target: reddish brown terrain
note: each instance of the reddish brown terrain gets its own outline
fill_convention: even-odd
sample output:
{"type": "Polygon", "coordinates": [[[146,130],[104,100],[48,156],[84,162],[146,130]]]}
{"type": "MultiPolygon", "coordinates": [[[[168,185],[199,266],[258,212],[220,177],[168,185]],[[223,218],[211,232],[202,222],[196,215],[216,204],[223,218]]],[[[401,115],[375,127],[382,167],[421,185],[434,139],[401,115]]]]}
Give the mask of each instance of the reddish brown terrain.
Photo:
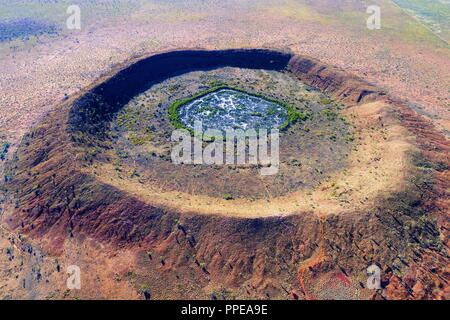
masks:
{"type": "MultiPolygon", "coordinates": [[[[412,19],[406,27],[397,21],[410,18],[387,1],[378,1],[387,12],[385,29],[370,32],[365,29],[364,6],[359,2],[324,1],[243,3],[225,2],[206,6],[194,5],[187,10],[180,4],[166,5],[159,2],[131,13],[124,29],[119,17],[91,22],[81,31],[49,40],[45,38],[30,48],[2,43],[0,113],[0,139],[11,144],[6,161],[2,161],[0,252],[0,297],[8,299],[90,299],[95,298],[130,299],[228,299],[232,298],[285,299],[449,299],[449,144],[448,137],[450,54],[448,45],[412,19]],[[313,87],[343,106],[338,115],[348,120],[354,136],[342,150],[346,150],[345,166],[316,179],[317,185],[252,199],[246,197],[230,200],[189,190],[169,189],[127,176],[108,166],[107,137],[76,120],[76,101],[138,60],[183,48],[196,49],[267,48],[290,56],[284,71],[305,85],[313,87]],[[65,269],[70,265],[78,265],[82,272],[82,290],[67,290],[65,269]],[[374,291],[366,287],[366,270],[373,263],[382,269],[382,289],[374,291]]],[[[123,164],[122,172],[128,172],[127,164],[123,164]]]]}

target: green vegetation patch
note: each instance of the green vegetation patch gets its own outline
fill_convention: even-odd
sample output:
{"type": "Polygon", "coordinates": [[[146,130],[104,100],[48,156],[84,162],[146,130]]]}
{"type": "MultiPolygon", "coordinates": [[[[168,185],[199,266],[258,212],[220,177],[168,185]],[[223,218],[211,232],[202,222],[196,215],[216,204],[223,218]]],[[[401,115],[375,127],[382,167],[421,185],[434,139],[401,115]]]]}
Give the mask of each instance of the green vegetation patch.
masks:
{"type": "MultiPolygon", "coordinates": [[[[192,133],[192,129],[185,126],[181,119],[179,111],[182,106],[206,95],[222,89],[227,89],[232,90],[263,99],[281,106],[287,110],[287,118],[280,126],[280,130],[285,130],[291,125],[299,121],[303,121],[307,119],[308,115],[299,111],[293,106],[283,101],[267,97],[261,94],[252,92],[248,92],[242,89],[226,84],[219,84],[197,93],[187,98],[176,101],[169,106],[168,111],[170,121],[173,126],[178,129],[186,129],[192,133]]],[[[268,113],[269,116],[274,114],[276,110],[269,110],[268,113]]],[[[254,114],[254,116],[264,116],[261,114],[254,114]]],[[[210,107],[208,108],[215,109],[210,107]]]]}

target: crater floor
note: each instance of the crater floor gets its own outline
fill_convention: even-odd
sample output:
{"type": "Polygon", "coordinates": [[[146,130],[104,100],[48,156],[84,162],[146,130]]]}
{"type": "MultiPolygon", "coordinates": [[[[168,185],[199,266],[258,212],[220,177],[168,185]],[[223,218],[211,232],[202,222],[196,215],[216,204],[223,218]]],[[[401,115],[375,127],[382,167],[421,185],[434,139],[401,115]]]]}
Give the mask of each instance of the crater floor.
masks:
{"type": "Polygon", "coordinates": [[[348,119],[341,111],[342,105],[303,83],[290,74],[276,71],[253,70],[227,67],[209,71],[192,72],[163,81],[136,97],[123,108],[112,122],[110,128],[114,150],[107,150],[107,161],[99,159],[94,166],[98,179],[106,179],[111,183],[129,184],[126,188],[137,189],[130,184],[139,183],[138,189],[160,193],[156,198],[177,199],[177,191],[190,196],[206,196],[221,199],[230,194],[234,199],[265,199],[287,194],[300,189],[311,189],[334,172],[346,166],[346,159],[352,147],[354,136],[348,119]],[[262,177],[257,165],[242,165],[198,166],[173,164],[171,158],[171,151],[175,144],[170,139],[174,127],[169,120],[168,110],[173,103],[188,97],[194,97],[200,92],[214,88],[218,83],[245,90],[248,94],[227,89],[213,92],[180,107],[181,120],[190,128],[194,119],[203,120],[203,128],[219,129],[239,127],[246,128],[250,125],[271,127],[284,124],[287,120],[287,108],[273,101],[285,102],[302,117],[280,132],[280,167],[278,175],[262,177]],[[212,115],[213,110],[223,110],[212,115]]]}
{"type": "Polygon", "coordinates": [[[258,129],[262,128],[266,129],[277,128],[287,120],[287,109],[275,102],[235,89],[222,88],[199,97],[190,102],[183,104],[178,111],[180,115],[181,121],[188,128],[193,129],[196,121],[201,123],[205,130],[213,129],[223,131],[240,129],[244,130],[251,129],[258,129]]]}

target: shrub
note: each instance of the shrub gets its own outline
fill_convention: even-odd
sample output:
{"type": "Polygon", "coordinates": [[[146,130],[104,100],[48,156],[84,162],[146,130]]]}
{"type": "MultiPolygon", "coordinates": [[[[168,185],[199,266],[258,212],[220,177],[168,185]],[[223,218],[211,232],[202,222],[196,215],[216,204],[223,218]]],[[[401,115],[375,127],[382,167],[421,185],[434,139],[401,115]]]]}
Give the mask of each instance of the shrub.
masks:
{"type": "Polygon", "coordinates": [[[6,142],[5,143],[4,142],[0,148],[0,160],[5,160],[7,154],[10,146],[10,144],[6,142]]]}
{"type": "Polygon", "coordinates": [[[321,99],[320,103],[324,105],[328,105],[332,103],[333,101],[332,99],[328,98],[324,98],[322,99],[321,99]]]}
{"type": "Polygon", "coordinates": [[[227,193],[223,195],[223,198],[226,200],[232,200],[233,198],[233,196],[231,194],[227,193]]]}

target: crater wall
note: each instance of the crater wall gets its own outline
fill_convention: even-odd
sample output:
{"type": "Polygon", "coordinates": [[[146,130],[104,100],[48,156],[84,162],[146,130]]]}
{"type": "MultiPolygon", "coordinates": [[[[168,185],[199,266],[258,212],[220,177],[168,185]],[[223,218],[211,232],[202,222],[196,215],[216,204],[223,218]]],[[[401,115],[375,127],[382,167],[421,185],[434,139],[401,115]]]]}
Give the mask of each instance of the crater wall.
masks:
{"type": "MultiPolygon", "coordinates": [[[[142,60],[124,69],[77,99],[74,104],[53,111],[25,137],[14,158],[8,165],[5,186],[11,200],[8,222],[12,228],[36,238],[47,239],[46,249],[58,255],[67,237],[91,238],[115,248],[128,248],[137,252],[143,260],[140,277],[154,283],[157,298],[170,298],[170,290],[175,293],[176,279],[170,268],[181,270],[188,278],[184,280],[189,288],[183,297],[204,298],[204,288],[212,283],[229,288],[240,297],[293,297],[308,298],[308,289],[304,284],[307,278],[310,286],[323,275],[343,274],[359,286],[360,272],[372,263],[378,263],[389,276],[385,281],[385,288],[394,277],[407,287],[412,287],[401,279],[414,265],[421,265],[415,256],[429,254],[444,257],[445,253],[439,249],[440,228],[429,219],[421,229],[414,222],[437,208],[434,191],[426,179],[401,193],[394,194],[369,210],[341,216],[327,211],[321,217],[306,211],[296,215],[253,219],[210,215],[182,214],[173,209],[152,206],[129,194],[97,181],[80,170],[84,166],[80,161],[86,155],[73,138],[74,131],[96,135],[101,133],[104,121],[110,117],[135,95],[155,83],[172,76],[193,70],[206,70],[223,66],[290,71],[303,81],[332,95],[347,105],[356,105],[384,99],[392,107],[389,116],[401,122],[427,146],[426,138],[433,137],[435,148],[424,149],[420,157],[427,160],[433,170],[444,176],[448,165],[439,154],[448,151],[448,143],[444,141],[416,115],[406,112],[403,104],[395,111],[396,101],[387,98],[385,93],[361,79],[310,58],[267,50],[227,50],[223,51],[179,51],[160,54],[142,60]],[[144,258],[146,250],[153,250],[162,262],[148,262],[144,258]],[[160,263],[168,266],[162,272],[148,269],[160,263]],[[405,230],[403,225],[415,224],[414,232],[405,230]],[[403,257],[405,263],[396,261],[399,255],[403,257]],[[414,131],[418,123],[424,130],[414,131]],[[441,166],[433,165],[439,159],[441,166]],[[405,242],[415,244],[408,247],[405,242]],[[161,288],[168,288],[165,294],[161,288]]],[[[436,293],[431,289],[423,294],[431,298],[436,293]]],[[[372,293],[362,289],[362,297],[369,297],[372,293]]],[[[429,285],[435,288],[439,283],[431,281],[429,285]]],[[[439,264],[438,268],[445,268],[445,262],[439,264]]],[[[401,294],[410,295],[406,288],[401,294]]]]}

